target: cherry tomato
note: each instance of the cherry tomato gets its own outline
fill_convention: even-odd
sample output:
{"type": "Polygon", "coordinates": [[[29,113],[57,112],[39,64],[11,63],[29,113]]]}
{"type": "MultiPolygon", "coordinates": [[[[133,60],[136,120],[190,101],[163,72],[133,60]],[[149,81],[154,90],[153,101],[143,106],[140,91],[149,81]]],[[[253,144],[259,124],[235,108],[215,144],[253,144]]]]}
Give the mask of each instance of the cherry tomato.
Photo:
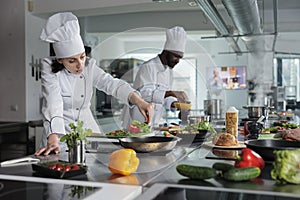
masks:
{"type": "Polygon", "coordinates": [[[71,169],[72,170],[79,170],[81,168],[76,164],[74,164],[71,169]]]}
{"type": "Polygon", "coordinates": [[[64,166],[63,171],[70,171],[71,170],[71,166],[67,164],[68,165],[64,166]]]}
{"type": "Polygon", "coordinates": [[[55,167],[55,170],[60,171],[62,171],[63,168],[61,163],[57,163],[55,167]]]}
{"type": "Polygon", "coordinates": [[[55,169],[56,165],[48,165],[48,168],[51,169],[55,169]]]}

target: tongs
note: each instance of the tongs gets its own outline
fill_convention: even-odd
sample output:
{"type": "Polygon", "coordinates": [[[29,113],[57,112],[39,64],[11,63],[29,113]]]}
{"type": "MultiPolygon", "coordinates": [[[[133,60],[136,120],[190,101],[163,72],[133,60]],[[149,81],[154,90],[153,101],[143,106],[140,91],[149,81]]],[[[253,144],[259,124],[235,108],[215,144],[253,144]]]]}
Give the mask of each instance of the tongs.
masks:
{"type": "Polygon", "coordinates": [[[29,156],[27,157],[20,158],[4,161],[0,163],[0,167],[6,167],[17,166],[21,165],[34,164],[40,162],[40,159],[36,158],[34,158],[29,156]]]}

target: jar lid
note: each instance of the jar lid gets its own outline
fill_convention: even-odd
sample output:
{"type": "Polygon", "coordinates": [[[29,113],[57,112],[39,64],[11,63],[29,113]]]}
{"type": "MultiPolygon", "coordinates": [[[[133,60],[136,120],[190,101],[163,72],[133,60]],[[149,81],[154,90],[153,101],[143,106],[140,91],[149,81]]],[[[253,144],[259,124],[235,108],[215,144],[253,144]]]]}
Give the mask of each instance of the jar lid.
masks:
{"type": "Polygon", "coordinates": [[[233,106],[231,106],[231,108],[230,106],[226,112],[238,112],[238,110],[233,106]]]}

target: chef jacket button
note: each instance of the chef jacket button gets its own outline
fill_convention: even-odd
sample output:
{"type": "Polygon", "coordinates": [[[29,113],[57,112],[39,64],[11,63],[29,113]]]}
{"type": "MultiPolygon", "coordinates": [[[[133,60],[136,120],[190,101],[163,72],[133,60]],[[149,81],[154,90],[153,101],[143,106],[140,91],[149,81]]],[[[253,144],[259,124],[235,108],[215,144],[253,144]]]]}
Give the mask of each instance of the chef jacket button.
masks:
{"type": "Polygon", "coordinates": [[[76,108],[76,110],[79,110],[79,108],[76,108]]]}
{"type": "Polygon", "coordinates": [[[83,77],[84,76],[80,76],[81,80],[83,77]]]}
{"type": "Polygon", "coordinates": [[[81,97],[84,97],[84,95],[81,95],[81,97]]]}

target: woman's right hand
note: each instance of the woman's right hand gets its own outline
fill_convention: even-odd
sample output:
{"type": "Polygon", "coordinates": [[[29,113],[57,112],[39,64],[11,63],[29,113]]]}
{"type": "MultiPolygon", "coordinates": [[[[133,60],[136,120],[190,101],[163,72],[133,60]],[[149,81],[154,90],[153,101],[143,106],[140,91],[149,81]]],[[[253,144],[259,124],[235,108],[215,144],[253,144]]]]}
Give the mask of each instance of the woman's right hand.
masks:
{"type": "Polygon", "coordinates": [[[52,152],[55,152],[53,153],[58,154],[60,152],[60,148],[58,142],[58,135],[54,133],[50,135],[49,136],[47,140],[47,146],[40,149],[35,152],[36,157],[37,156],[42,155],[48,155],[52,152]]]}

